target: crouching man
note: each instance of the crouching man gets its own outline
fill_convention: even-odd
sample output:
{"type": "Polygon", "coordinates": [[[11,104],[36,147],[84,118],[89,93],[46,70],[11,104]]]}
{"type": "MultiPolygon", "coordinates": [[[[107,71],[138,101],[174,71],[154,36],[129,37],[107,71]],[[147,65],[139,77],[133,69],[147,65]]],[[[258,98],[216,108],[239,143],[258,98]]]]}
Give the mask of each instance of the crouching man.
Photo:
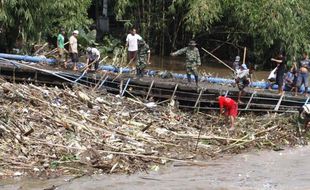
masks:
{"type": "Polygon", "coordinates": [[[299,111],[299,117],[303,123],[304,125],[304,129],[306,133],[309,129],[310,125],[309,121],[310,123],[310,104],[307,104],[303,106],[302,107],[299,111]]]}
{"type": "Polygon", "coordinates": [[[234,130],[234,123],[236,118],[238,114],[238,105],[233,99],[223,96],[219,96],[218,99],[218,101],[220,109],[220,114],[221,116],[224,112],[226,117],[226,118],[230,120],[230,126],[229,130],[234,130]],[[225,111],[223,109],[224,107],[225,111]]]}
{"type": "Polygon", "coordinates": [[[85,69],[90,69],[92,71],[97,71],[97,70],[99,66],[100,53],[98,49],[97,48],[93,48],[89,47],[86,49],[87,55],[87,59],[86,64],[88,68],[85,69]]]}

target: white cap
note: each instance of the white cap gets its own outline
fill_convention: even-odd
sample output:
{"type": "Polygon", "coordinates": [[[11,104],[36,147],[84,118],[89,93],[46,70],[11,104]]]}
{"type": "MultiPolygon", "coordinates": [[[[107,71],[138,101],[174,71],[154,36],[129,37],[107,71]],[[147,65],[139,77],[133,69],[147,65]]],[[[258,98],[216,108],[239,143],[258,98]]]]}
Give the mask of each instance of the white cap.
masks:
{"type": "Polygon", "coordinates": [[[75,30],[71,33],[75,34],[79,34],[79,31],[77,30],[75,30]]]}

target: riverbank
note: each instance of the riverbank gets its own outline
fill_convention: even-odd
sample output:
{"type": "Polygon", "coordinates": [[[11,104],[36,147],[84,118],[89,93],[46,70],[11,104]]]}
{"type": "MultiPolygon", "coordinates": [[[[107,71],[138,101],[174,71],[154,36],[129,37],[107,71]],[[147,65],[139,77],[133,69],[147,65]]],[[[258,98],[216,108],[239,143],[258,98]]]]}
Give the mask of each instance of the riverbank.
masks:
{"type": "Polygon", "coordinates": [[[225,154],[237,154],[255,149],[269,149],[280,150],[284,147],[307,144],[307,140],[298,129],[296,115],[291,113],[259,115],[242,115],[238,118],[235,131],[229,132],[223,118],[219,117],[217,112],[202,113],[186,112],[180,111],[174,101],[159,105],[155,102],[145,102],[137,98],[129,98],[117,96],[102,91],[94,91],[90,88],[74,88],[41,87],[32,85],[14,84],[1,81],[0,86],[1,105],[0,120],[0,157],[1,163],[0,178],[28,176],[48,178],[64,175],[82,175],[122,173],[128,174],[149,171],[156,171],[164,165],[171,162],[188,165],[206,165],[205,161],[218,158],[225,154]]]}

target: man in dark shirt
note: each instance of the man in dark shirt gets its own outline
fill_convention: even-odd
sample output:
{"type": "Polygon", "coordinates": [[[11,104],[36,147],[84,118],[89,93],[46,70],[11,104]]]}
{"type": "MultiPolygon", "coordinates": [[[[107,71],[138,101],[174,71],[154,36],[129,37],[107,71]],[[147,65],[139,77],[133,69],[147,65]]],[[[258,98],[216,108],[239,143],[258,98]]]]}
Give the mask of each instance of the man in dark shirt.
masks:
{"type": "Polygon", "coordinates": [[[286,61],[285,57],[281,51],[278,56],[276,57],[278,58],[271,58],[271,62],[272,61],[276,62],[277,66],[276,77],[276,83],[278,86],[278,94],[281,95],[283,94],[283,84],[285,71],[286,61]]]}

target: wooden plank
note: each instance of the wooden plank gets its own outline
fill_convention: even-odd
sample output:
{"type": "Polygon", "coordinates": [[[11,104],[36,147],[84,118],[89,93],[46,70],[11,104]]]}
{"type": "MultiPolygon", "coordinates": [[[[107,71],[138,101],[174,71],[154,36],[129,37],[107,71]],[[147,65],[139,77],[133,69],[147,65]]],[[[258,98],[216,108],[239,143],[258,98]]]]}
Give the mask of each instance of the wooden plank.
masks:
{"type": "Polygon", "coordinates": [[[154,84],[154,80],[152,80],[150,87],[149,87],[147,95],[145,99],[147,100],[151,91],[152,88],[154,84]]]}

